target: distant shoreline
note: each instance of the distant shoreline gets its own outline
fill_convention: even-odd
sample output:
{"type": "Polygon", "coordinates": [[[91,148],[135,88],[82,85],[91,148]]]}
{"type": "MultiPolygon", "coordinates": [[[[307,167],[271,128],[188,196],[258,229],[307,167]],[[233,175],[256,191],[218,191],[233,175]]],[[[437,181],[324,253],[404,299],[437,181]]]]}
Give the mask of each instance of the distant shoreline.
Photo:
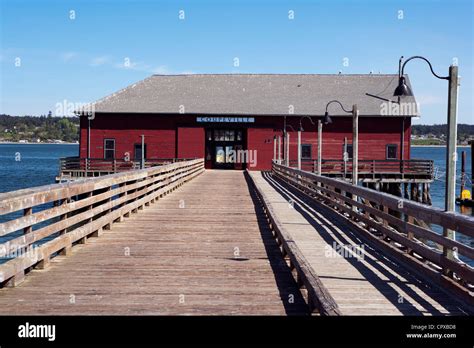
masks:
{"type": "Polygon", "coordinates": [[[51,143],[39,142],[41,143],[31,142],[24,143],[16,142],[0,142],[0,145],[4,145],[2,144],[9,145],[79,145],[79,143],[64,142],[58,143],[51,143]]]}
{"type": "MultiPolygon", "coordinates": [[[[442,147],[446,147],[446,145],[410,145],[410,147],[434,147],[438,148],[442,147]]],[[[468,148],[470,148],[470,145],[457,145],[457,147],[468,148]]]]}

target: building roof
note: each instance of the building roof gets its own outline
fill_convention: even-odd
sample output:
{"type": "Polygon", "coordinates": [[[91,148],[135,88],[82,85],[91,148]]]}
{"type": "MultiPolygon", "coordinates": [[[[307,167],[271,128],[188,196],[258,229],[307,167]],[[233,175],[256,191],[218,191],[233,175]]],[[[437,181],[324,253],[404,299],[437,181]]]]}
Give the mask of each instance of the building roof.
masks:
{"type": "MultiPolygon", "coordinates": [[[[398,82],[398,74],[357,74],[351,75],[335,74],[193,74],[191,75],[153,75],[93,103],[94,111],[100,113],[135,113],[217,115],[246,115],[250,116],[269,115],[299,115],[320,116],[324,115],[326,103],[337,98],[349,111],[353,104],[357,104],[361,116],[417,116],[418,111],[414,97],[402,97],[403,107],[399,107],[396,103],[389,105],[385,99],[396,102],[397,98],[392,96],[398,82]]],[[[329,106],[330,116],[346,115],[337,104],[329,106]]]]}

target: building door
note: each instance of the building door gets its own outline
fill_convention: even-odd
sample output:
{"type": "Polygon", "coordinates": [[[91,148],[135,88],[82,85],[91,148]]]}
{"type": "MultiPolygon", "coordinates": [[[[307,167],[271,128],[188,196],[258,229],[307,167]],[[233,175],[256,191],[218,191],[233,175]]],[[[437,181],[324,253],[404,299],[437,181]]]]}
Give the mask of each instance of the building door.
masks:
{"type": "MultiPolygon", "coordinates": [[[[142,144],[134,144],[134,160],[138,162],[140,162],[142,159],[142,144]]],[[[147,156],[146,155],[147,151],[146,150],[146,144],[144,144],[144,158],[145,160],[147,156]]]]}
{"type": "Polygon", "coordinates": [[[242,163],[243,137],[243,131],[238,129],[208,129],[206,132],[206,158],[210,163],[210,168],[223,169],[242,169],[246,165],[242,163]]]}

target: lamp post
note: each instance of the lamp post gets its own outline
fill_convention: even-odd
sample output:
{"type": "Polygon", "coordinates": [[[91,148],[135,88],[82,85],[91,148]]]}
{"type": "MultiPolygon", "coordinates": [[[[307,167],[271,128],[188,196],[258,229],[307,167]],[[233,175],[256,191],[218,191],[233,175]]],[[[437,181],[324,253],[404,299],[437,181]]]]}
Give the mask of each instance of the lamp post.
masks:
{"type": "Polygon", "coordinates": [[[302,121],[304,118],[308,118],[313,126],[315,124],[311,118],[312,117],[307,116],[303,116],[300,118],[299,127],[300,125],[298,132],[298,170],[301,170],[301,159],[302,155],[301,142],[301,131],[303,131],[302,125],[302,121]]]}
{"type": "Polygon", "coordinates": [[[91,156],[91,121],[94,120],[95,116],[95,113],[90,111],[88,111],[87,114],[88,123],[87,134],[87,157],[85,160],[85,165],[86,177],[88,171],[90,158],[91,156]]]}
{"type": "MultiPolygon", "coordinates": [[[[428,64],[432,74],[439,79],[448,80],[448,99],[447,122],[448,131],[447,136],[446,167],[445,207],[445,211],[455,211],[455,187],[457,153],[456,149],[457,135],[457,106],[459,79],[458,74],[458,67],[454,65],[449,66],[449,76],[440,76],[435,73],[429,60],[421,56],[413,56],[404,61],[402,66],[403,55],[399,62],[399,82],[397,87],[394,92],[394,96],[402,97],[405,96],[413,96],[411,89],[406,83],[404,73],[404,69],[407,63],[414,59],[420,59],[424,61],[428,64]]],[[[443,233],[444,236],[454,240],[455,238],[455,232],[446,228],[443,233]]],[[[453,251],[445,246],[443,253],[448,258],[453,258],[453,251]]],[[[450,273],[446,269],[446,273],[450,273]]]]}
{"type": "MultiPolygon", "coordinates": [[[[342,104],[342,103],[337,100],[333,100],[328,102],[326,106],[325,116],[324,120],[332,121],[329,116],[328,108],[330,104],[335,103],[339,104],[341,108],[345,113],[352,114],[353,124],[353,139],[352,144],[353,148],[352,161],[352,181],[353,185],[357,185],[358,181],[358,119],[359,113],[357,105],[355,103],[352,107],[352,110],[346,110],[342,104]]],[[[346,157],[346,154],[343,155],[346,157]]],[[[318,165],[319,168],[319,162],[318,165]]]]}
{"type": "Polygon", "coordinates": [[[141,169],[145,168],[145,137],[142,133],[141,138],[141,161],[140,165],[141,169]]]}

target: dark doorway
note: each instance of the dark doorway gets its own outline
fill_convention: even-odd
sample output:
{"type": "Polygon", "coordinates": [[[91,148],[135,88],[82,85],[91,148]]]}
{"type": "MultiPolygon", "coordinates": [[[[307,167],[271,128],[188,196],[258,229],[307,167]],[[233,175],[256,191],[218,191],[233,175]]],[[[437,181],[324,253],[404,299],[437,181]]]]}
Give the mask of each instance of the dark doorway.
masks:
{"type": "MultiPolygon", "coordinates": [[[[142,144],[134,144],[134,160],[137,161],[141,161],[142,159],[142,144]]],[[[147,158],[146,153],[147,155],[146,144],[144,144],[144,145],[144,156],[145,160],[147,158]]]]}
{"type": "Polygon", "coordinates": [[[210,168],[221,169],[245,169],[245,163],[241,163],[243,158],[242,152],[245,148],[244,135],[244,130],[240,129],[225,129],[215,128],[215,129],[206,129],[206,162],[210,168]]]}

